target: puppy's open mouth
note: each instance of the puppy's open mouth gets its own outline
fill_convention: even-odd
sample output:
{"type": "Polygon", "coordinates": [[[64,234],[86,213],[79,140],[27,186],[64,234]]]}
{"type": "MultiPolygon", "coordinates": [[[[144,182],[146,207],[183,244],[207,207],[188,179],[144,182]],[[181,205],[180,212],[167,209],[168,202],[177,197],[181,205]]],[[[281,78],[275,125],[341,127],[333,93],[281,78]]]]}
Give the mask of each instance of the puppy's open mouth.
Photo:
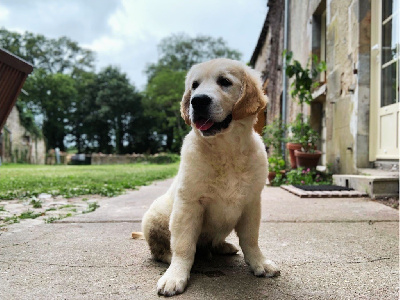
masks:
{"type": "Polygon", "coordinates": [[[204,137],[205,136],[212,136],[220,132],[228,127],[232,120],[232,114],[229,114],[223,121],[219,122],[215,122],[209,119],[199,118],[194,121],[195,125],[198,130],[200,130],[204,137]]]}

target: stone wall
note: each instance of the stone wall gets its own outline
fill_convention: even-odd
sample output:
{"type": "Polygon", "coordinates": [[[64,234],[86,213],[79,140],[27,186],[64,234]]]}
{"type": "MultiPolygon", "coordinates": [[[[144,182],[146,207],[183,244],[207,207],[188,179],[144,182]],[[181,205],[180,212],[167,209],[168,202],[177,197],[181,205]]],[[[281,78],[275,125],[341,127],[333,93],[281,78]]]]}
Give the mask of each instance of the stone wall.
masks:
{"type": "MultiPolygon", "coordinates": [[[[291,1],[290,12],[289,39],[289,49],[293,51],[295,58],[305,65],[311,54],[313,45],[313,18],[317,11],[326,10],[326,61],[327,65],[326,80],[326,94],[323,99],[324,117],[326,132],[325,142],[326,156],[326,163],[333,165],[333,172],[350,174],[356,173],[358,168],[369,166],[368,155],[368,149],[370,86],[370,59],[371,5],[369,0],[329,0],[325,1],[311,0],[309,1],[291,1]]],[[[289,99],[288,108],[288,119],[292,121],[300,110],[299,106],[293,99],[289,99]]],[[[304,107],[304,113],[312,115],[311,107],[304,107]]]]}
{"type": "Polygon", "coordinates": [[[130,155],[117,155],[109,154],[111,155],[101,154],[92,154],[91,157],[91,164],[94,165],[118,164],[126,164],[139,162],[144,160],[144,155],[134,155],[136,154],[130,155]]]}
{"type": "Polygon", "coordinates": [[[27,132],[20,122],[19,113],[16,107],[14,107],[11,112],[7,120],[5,125],[10,132],[3,128],[2,132],[1,155],[2,162],[21,162],[37,164],[45,164],[45,144],[43,139],[33,137],[30,133],[27,132]]]}

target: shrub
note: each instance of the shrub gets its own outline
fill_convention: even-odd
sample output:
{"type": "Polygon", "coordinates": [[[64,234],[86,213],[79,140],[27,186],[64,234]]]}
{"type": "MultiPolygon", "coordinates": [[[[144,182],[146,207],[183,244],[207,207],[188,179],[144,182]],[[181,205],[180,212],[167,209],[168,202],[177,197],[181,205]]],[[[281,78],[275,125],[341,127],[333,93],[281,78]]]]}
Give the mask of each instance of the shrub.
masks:
{"type": "Polygon", "coordinates": [[[150,156],[147,156],[144,161],[146,161],[150,163],[159,164],[166,164],[178,162],[180,160],[180,156],[178,154],[170,153],[161,153],[150,156]]]}
{"type": "Polygon", "coordinates": [[[278,173],[272,183],[272,185],[276,186],[285,185],[332,185],[332,175],[320,172],[315,170],[298,168],[287,172],[284,177],[282,174],[278,173]]]}

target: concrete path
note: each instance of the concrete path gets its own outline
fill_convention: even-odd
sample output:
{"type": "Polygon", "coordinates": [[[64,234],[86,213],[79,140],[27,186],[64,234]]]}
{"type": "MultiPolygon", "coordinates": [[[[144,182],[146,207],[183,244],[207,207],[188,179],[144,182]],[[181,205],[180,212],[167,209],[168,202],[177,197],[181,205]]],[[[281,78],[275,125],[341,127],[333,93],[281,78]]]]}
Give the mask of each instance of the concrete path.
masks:
{"type": "MultiPolygon", "coordinates": [[[[398,299],[399,261],[398,244],[399,240],[398,211],[367,199],[355,198],[341,199],[301,199],[279,188],[266,188],[263,192],[263,210],[260,234],[260,245],[264,253],[281,266],[281,276],[275,279],[257,278],[252,275],[244,262],[242,254],[229,257],[215,256],[211,261],[197,259],[193,268],[189,285],[185,293],[176,299],[398,299]]],[[[168,266],[152,261],[145,241],[130,239],[130,231],[139,231],[141,217],[155,197],[165,192],[172,180],[167,180],[118,197],[102,200],[98,209],[92,213],[68,218],[52,224],[42,224],[29,227],[16,224],[9,227],[7,232],[0,232],[0,299],[158,299],[156,292],[156,283],[168,266]]],[[[238,245],[237,236],[231,235],[228,240],[238,245]]]]}

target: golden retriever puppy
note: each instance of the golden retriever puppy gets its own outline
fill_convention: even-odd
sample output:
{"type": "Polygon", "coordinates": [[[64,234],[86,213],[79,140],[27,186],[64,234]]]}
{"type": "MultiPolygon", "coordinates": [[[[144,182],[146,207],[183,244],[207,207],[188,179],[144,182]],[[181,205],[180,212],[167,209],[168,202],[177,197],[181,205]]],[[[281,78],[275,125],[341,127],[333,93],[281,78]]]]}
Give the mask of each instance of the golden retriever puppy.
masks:
{"type": "Polygon", "coordinates": [[[185,137],[181,152],[181,161],[178,174],[167,193],[155,200],[144,216],[142,224],[143,233],[154,258],[170,264],[168,269],[158,282],[157,289],[159,294],[169,296],[182,293],[187,285],[195,255],[196,247],[208,247],[212,252],[222,254],[234,254],[239,250],[233,245],[225,242],[225,238],[235,229],[245,260],[255,275],[271,277],[279,275],[279,270],[275,264],[264,257],[258,245],[258,239],[261,214],[260,194],[266,182],[268,169],[265,148],[260,136],[253,129],[257,113],[266,106],[266,97],[263,93],[258,73],[239,62],[227,59],[216,59],[195,65],[189,71],[186,79],[185,90],[181,104],[181,114],[187,124],[192,126],[191,132],[185,137]]]}

